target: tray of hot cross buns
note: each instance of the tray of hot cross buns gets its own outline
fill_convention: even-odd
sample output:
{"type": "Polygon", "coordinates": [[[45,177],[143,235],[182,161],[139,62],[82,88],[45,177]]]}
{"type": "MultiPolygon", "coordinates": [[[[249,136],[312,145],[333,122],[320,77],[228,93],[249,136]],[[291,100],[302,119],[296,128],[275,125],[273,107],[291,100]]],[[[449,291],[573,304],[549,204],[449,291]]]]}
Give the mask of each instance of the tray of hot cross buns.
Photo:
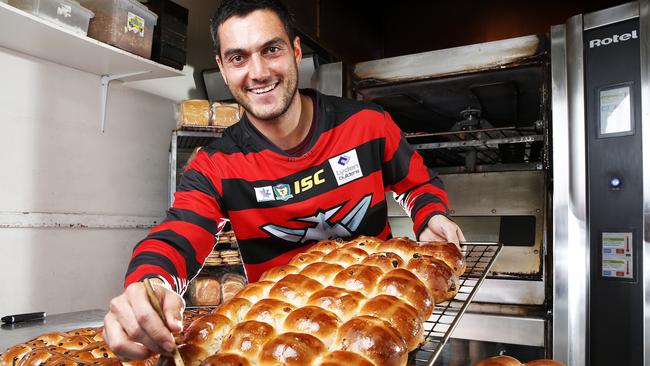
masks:
{"type": "MultiPolygon", "coordinates": [[[[247,285],[232,298],[217,307],[195,312],[177,340],[180,353],[186,366],[264,366],[268,365],[313,366],[355,365],[376,366],[433,365],[439,354],[488,273],[501,248],[499,243],[464,243],[460,248],[452,243],[432,242],[419,243],[403,237],[386,240],[363,236],[352,240],[322,240],[296,256],[287,264],[272,268],[263,274],[259,281],[247,285]]],[[[120,364],[100,338],[94,338],[83,346],[67,352],[61,345],[48,345],[46,340],[14,346],[0,356],[0,366],[120,364]]],[[[137,365],[171,365],[174,361],[156,357],[137,365]]]]}

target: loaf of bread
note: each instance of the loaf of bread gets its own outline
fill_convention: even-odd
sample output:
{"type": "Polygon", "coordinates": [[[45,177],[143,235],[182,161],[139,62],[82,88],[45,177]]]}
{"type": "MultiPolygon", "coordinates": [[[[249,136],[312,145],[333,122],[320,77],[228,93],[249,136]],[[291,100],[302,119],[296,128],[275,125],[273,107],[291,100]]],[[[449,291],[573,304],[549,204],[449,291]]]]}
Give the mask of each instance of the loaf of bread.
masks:
{"type": "Polygon", "coordinates": [[[546,359],[541,359],[523,363],[513,357],[505,355],[500,355],[502,356],[497,356],[486,359],[474,364],[474,366],[566,366],[562,363],[557,361],[546,359]]]}
{"type": "Polygon", "coordinates": [[[231,299],[237,293],[243,289],[247,282],[245,277],[241,275],[233,273],[227,273],[223,275],[221,280],[222,286],[222,300],[225,302],[231,299]]]}
{"type": "Polygon", "coordinates": [[[220,304],[221,302],[222,291],[220,282],[216,278],[208,277],[196,277],[189,286],[189,299],[194,306],[215,306],[220,304]]]}
{"type": "Polygon", "coordinates": [[[210,124],[212,126],[216,126],[227,127],[232,125],[238,122],[241,118],[243,114],[243,108],[239,104],[235,103],[228,103],[214,102],[211,107],[210,124]]]}
{"type": "Polygon", "coordinates": [[[180,102],[179,113],[178,127],[185,125],[200,126],[208,126],[210,117],[210,104],[208,100],[193,99],[180,102]]]}
{"type": "Polygon", "coordinates": [[[436,304],[453,298],[459,289],[459,277],[465,267],[462,255],[456,246],[448,243],[419,245],[408,238],[396,238],[386,241],[370,237],[360,237],[349,242],[322,241],[295,257],[287,264],[269,270],[262,275],[259,282],[249,284],[228,301],[213,310],[212,314],[197,319],[188,327],[183,344],[179,348],[186,366],[235,365],[365,365],[398,366],[406,365],[408,353],[424,343],[423,321],[430,317],[436,304]]]}

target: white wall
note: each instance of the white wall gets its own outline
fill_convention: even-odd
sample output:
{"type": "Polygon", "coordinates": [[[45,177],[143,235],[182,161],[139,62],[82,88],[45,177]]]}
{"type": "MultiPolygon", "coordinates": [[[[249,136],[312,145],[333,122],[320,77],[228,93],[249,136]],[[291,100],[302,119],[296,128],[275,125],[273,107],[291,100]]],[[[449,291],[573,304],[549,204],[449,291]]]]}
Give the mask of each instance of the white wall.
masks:
{"type": "Polygon", "coordinates": [[[0,228],[0,315],[34,311],[57,313],[107,307],[109,299],[121,292],[124,273],[134,244],[147,234],[147,229],[60,228],[30,228],[31,223],[62,221],[73,224],[102,223],[117,227],[124,222],[150,222],[163,217],[166,209],[169,139],[174,126],[173,103],[189,98],[205,98],[202,85],[195,86],[203,69],[216,67],[208,24],[220,1],[178,0],[180,4],[190,9],[188,36],[188,66],[183,70],[185,76],[134,83],[112,82],[109,94],[106,133],[100,134],[100,94],[99,77],[0,48],[0,165],[0,221],[12,228],[0,228]],[[7,225],[12,216],[19,225],[7,225]]]}
{"type": "MultiPolygon", "coordinates": [[[[0,129],[2,137],[0,159],[0,212],[4,218],[25,213],[74,214],[72,219],[82,223],[87,214],[100,221],[120,222],[123,217],[163,217],[166,201],[169,139],[174,124],[170,100],[129,88],[118,82],[111,84],[108,104],[106,133],[100,134],[100,88],[99,77],[0,48],[0,129]]],[[[41,311],[56,313],[106,307],[110,298],[120,293],[124,274],[133,245],[147,233],[144,229],[1,228],[0,236],[0,315],[22,312],[41,311]]]]}

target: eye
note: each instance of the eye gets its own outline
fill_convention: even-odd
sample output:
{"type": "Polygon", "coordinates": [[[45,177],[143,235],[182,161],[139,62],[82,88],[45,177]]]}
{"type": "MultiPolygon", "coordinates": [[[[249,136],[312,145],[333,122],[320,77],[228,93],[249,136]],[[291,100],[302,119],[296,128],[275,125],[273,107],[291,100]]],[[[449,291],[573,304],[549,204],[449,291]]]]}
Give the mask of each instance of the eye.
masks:
{"type": "Polygon", "coordinates": [[[274,46],[270,46],[272,47],[269,47],[268,52],[271,53],[276,53],[280,51],[279,47],[274,46]]]}
{"type": "Polygon", "coordinates": [[[239,55],[235,55],[230,58],[230,62],[233,63],[241,63],[243,60],[244,59],[243,56],[239,55]]]}

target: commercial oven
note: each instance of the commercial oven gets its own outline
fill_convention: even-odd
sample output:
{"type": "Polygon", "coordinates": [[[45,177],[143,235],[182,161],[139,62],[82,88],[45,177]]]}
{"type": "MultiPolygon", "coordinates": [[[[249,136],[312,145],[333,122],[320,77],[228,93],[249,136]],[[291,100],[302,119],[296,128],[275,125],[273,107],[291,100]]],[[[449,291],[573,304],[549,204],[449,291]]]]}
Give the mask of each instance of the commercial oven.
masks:
{"type": "MultiPolygon", "coordinates": [[[[650,0],[645,0],[571,18],[565,24],[552,27],[549,33],[353,64],[345,78],[350,96],[382,105],[402,129],[407,140],[421,153],[427,165],[441,174],[451,200],[451,215],[462,227],[468,241],[498,241],[505,245],[489,276],[456,329],[448,352],[464,353],[462,362],[449,355],[439,364],[462,364],[503,352],[525,359],[552,357],[569,365],[641,365],[650,363],[650,275],[643,269],[650,264],[647,247],[650,183],[650,133],[643,122],[650,122],[650,96],[649,71],[650,0]]],[[[389,220],[395,235],[413,236],[410,220],[397,204],[389,206],[389,220]]]]}

